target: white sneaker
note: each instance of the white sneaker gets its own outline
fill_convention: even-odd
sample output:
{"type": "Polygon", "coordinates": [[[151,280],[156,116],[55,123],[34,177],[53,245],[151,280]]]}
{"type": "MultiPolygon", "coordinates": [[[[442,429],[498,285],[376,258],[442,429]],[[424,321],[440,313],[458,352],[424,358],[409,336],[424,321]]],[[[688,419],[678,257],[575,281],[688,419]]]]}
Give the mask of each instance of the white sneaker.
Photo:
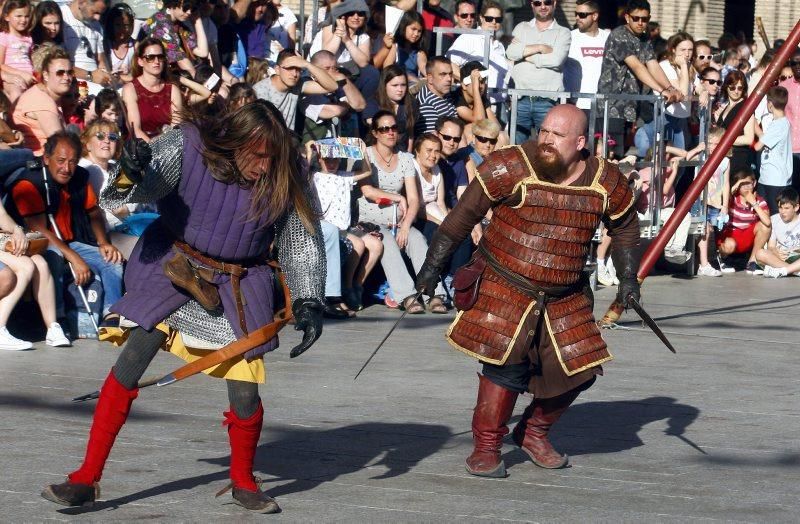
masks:
{"type": "Polygon", "coordinates": [[[719,262],[720,270],[723,273],[733,273],[737,271],[734,267],[727,264],[719,258],[719,262]]]}
{"type": "Polygon", "coordinates": [[[778,268],[767,265],[765,265],[763,271],[763,276],[766,278],[778,278],[787,276],[788,273],[785,267],[778,268]]]}
{"type": "Polygon", "coordinates": [[[605,286],[613,286],[613,278],[610,273],[608,267],[605,265],[597,264],[597,282],[605,286]]]}
{"type": "Polygon", "coordinates": [[[613,285],[619,285],[620,282],[617,276],[616,270],[614,266],[613,261],[611,258],[609,258],[606,266],[613,282],[613,285]]]}
{"type": "Polygon", "coordinates": [[[71,346],[71,342],[65,335],[62,328],[59,323],[55,322],[48,327],[45,341],[48,346],[57,347],[66,347],[71,346]]]}
{"type": "Polygon", "coordinates": [[[17,351],[27,350],[33,347],[32,343],[27,341],[21,340],[15,337],[8,331],[7,327],[3,326],[0,330],[0,350],[17,351]]]}
{"type": "Polygon", "coordinates": [[[673,264],[680,265],[684,264],[691,259],[692,253],[684,250],[664,250],[664,256],[667,261],[673,264]]]}
{"type": "Polygon", "coordinates": [[[710,265],[702,265],[698,267],[697,274],[699,276],[722,277],[722,272],[716,269],[710,265]]]}

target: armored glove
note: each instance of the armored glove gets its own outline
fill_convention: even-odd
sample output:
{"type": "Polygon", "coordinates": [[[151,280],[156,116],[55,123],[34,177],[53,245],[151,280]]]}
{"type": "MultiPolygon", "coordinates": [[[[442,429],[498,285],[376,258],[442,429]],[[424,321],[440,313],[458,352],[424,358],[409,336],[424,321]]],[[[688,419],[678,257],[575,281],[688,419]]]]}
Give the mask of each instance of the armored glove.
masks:
{"type": "Polygon", "coordinates": [[[294,358],[300,355],[311,347],[320,336],[322,332],[322,313],[324,308],[323,304],[314,299],[306,298],[295,299],[292,305],[292,309],[295,320],[295,330],[304,332],[303,338],[301,342],[290,351],[290,358],[294,358]]]}
{"type": "Polygon", "coordinates": [[[637,246],[612,249],[612,259],[614,263],[620,283],[618,287],[617,301],[625,307],[628,307],[628,299],[632,296],[637,302],[641,302],[640,291],[640,285],[637,278],[640,259],[637,246]]]}
{"type": "Polygon", "coordinates": [[[435,291],[447,260],[457,247],[457,242],[439,231],[437,231],[434,235],[427,253],[425,261],[416,278],[415,290],[423,292],[426,295],[431,297],[435,295],[435,291]]]}
{"type": "Polygon", "coordinates": [[[122,154],[120,158],[120,165],[121,171],[129,180],[135,184],[141,183],[145,169],[152,159],[151,147],[143,139],[133,138],[124,143],[122,154]]]}

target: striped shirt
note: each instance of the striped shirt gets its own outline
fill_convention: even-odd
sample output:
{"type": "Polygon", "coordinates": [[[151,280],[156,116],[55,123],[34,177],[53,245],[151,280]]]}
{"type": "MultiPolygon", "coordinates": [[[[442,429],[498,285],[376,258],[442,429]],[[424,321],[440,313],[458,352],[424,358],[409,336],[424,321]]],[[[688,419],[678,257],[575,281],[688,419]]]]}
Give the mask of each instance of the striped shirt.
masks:
{"type": "MultiPolygon", "coordinates": [[[[739,195],[733,198],[730,211],[731,227],[738,229],[747,229],[753,224],[759,221],[759,217],[755,210],[750,207],[739,195]]],[[[762,197],[757,195],[757,205],[762,209],[769,212],[769,207],[767,203],[762,197]]]]}
{"type": "Polygon", "coordinates": [[[449,96],[441,97],[431,91],[426,84],[419,92],[416,97],[416,103],[418,109],[414,132],[415,136],[419,136],[426,132],[431,132],[435,131],[435,125],[438,118],[442,116],[456,116],[456,108],[449,96]]]}

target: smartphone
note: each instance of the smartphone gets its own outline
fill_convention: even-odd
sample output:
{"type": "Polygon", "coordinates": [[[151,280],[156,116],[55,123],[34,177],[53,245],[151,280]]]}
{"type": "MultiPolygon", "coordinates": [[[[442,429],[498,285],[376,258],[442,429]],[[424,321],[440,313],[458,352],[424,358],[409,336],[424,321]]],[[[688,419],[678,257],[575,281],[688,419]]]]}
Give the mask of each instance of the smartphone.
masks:
{"type": "Polygon", "coordinates": [[[210,77],[205,81],[204,86],[205,88],[209,89],[212,93],[216,93],[218,91],[222,84],[221,78],[215,73],[212,73],[210,77]]]}

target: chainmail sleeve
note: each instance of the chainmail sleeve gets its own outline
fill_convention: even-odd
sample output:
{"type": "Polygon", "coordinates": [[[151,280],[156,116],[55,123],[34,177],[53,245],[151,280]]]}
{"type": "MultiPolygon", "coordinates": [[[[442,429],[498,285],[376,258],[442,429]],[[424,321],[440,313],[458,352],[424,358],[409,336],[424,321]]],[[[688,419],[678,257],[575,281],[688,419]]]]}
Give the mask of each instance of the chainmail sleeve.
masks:
{"type": "Polygon", "coordinates": [[[108,182],[100,197],[100,204],[102,208],[111,211],[126,204],[139,203],[152,203],[162,198],[171,192],[177,185],[180,179],[182,166],[183,142],[183,132],[179,127],[168,131],[159,136],[149,144],[152,155],[152,160],[146,168],[141,183],[129,187],[123,188],[116,183],[120,175],[119,162],[110,168],[108,182]]]}
{"type": "MultiPolygon", "coordinates": [[[[296,210],[292,209],[275,224],[276,232],[276,239],[275,243],[278,253],[278,261],[285,275],[287,285],[291,294],[292,301],[302,298],[312,298],[324,303],[324,293],[326,277],[326,258],[322,233],[319,219],[315,219],[313,223],[313,231],[309,232],[303,224],[296,210]]],[[[306,194],[312,203],[312,207],[318,215],[319,204],[315,192],[307,185],[306,194]]]]}

